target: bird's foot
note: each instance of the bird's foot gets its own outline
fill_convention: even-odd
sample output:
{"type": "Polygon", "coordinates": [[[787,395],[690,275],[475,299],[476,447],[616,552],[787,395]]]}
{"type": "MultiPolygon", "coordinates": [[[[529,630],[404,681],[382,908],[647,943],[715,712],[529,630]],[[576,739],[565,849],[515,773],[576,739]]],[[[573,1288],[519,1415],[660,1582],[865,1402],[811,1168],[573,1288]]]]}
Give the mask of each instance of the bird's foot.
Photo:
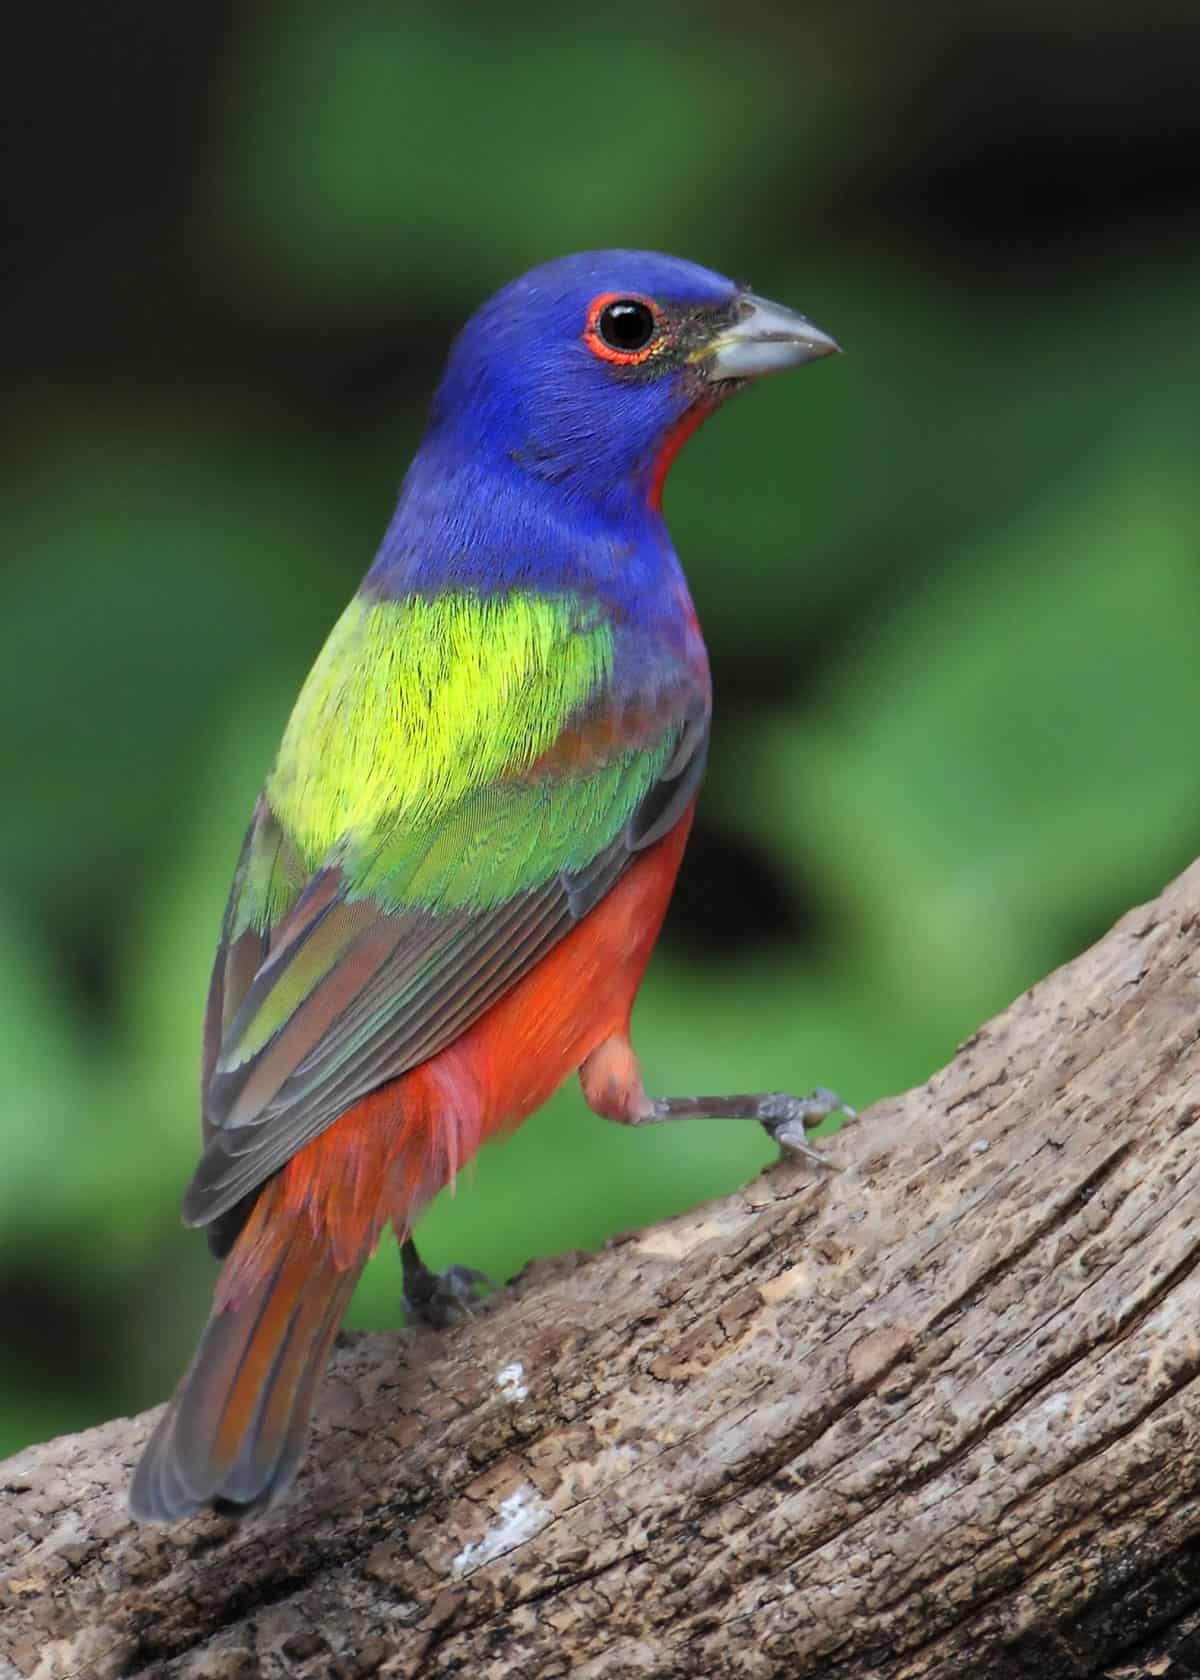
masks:
{"type": "Polygon", "coordinates": [[[440,1272],[433,1271],[424,1264],[410,1238],[401,1245],[403,1272],[402,1304],[407,1315],[437,1329],[446,1329],[470,1316],[478,1300],[476,1290],[481,1286],[496,1288],[494,1280],[480,1270],[460,1265],[452,1265],[440,1272]]]}
{"type": "Polygon", "coordinates": [[[837,1093],[827,1087],[818,1087],[806,1097],[798,1097],[785,1093],[767,1093],[760,1097],[758,1118],[766,1131],[782,1150],[801,1153],[832,1169],[832,1163],[808,1144],[808,1128],[841,1111],[849,1121],[857,1118],[857,1111],[843,1101],[837,1093]]]}

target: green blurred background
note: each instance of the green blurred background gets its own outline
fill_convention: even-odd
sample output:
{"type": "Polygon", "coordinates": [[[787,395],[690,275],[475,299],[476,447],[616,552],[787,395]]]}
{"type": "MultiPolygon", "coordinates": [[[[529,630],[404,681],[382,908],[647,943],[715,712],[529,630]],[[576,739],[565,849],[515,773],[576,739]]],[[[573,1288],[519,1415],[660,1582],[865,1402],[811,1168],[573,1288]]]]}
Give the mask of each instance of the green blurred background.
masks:
{"type": "MultiPolygon", "coordinates": [[[[525,267],[576,247],[649,244],[734,272],[835,332],[848,354],[742,398],[700,434],[673,474],[666,507],[710,641],[719,700],[710,778],[681,886],[639,1010],[637,1042],[657,1091],[834,1086],[860,1104],[925,1078],[972,1028],[1192,859],[1200,810],[1194,731],[1200,708],[1200,502],[1195,455],[1200,342],[1200,14],[1194,6],[960,4],[559,8],[114,1],[102,8],[30,11],[6,40],[3,321],[6,489],[0,509],[4,794],[0,807],[0,1258],[6,1324],[0,1451],[160,1400],[175,1381],[205,1314],[214,1269],[176,1209],[197,1148],[197,1044],[208,965],[241,832],[300,680],[381,534],[450,335],[485,294],[525,267]]],[[[756,1130],[721,1121],[632,1135],[590,1116],[573,1086],[435,1206],[422,1229],[434,1264],[460,1258],[505,1278],[532,1254],[585,1245],[744,1182],[772,1152],[756,1130]]],[[[390,1242],[367,1273],[351,1322],[398,1322],[399,1271],[390,1242]]]]}

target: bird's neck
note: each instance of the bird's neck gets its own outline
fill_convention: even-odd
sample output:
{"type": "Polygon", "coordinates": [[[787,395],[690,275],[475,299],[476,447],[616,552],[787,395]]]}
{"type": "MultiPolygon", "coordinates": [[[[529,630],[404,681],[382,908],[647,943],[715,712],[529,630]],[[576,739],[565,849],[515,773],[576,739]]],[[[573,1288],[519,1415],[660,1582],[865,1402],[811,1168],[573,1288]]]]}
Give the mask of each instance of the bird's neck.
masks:
{"type": "Polygon", "coordinates": [[[487,595],[521,588],[599,596],[616,613],[637,618],[649,612],[691,611],[685,584],[657,502],[639,480],[596,488],[582,484],[576,475],[558,476],[551,463],[524,460],[520,455],[456,447],[454,439],[433,435],[422,445],[405,479],[398,505],[364,586],[368,593],[387,598],[465,588],[487,595]]]}

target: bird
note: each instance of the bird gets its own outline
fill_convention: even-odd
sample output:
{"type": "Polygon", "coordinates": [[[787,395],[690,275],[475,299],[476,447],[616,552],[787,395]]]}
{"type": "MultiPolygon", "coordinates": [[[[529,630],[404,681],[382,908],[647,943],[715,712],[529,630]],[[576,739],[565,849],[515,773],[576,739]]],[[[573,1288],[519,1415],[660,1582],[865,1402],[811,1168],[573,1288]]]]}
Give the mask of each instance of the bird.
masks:
{"type": "Polygon", "coordinates": [[[153,1431],[132,1479],[128,1506],[137,1520],[171,1522],[207,1508],[238,1517],[278,1502],[302,1463],[315,1394],[358,1277],[390,1222],[400,1243],[405,1307],[435,1325],[452,1323],[485,1279],[467,1266],[429,1271],[412,1239],[417,1215],[490,1138],[519,1124],[574,1073],[597,1114],[632,1126],[710,1114],[760,1121],[781,1146],[808,1151],[807,1125],[842,1106],[835,1093],[650,1098],[630,1038],[630,1012],[674,887],[707,759],[712,689],[704,637],[662,513],[663,484],[675,456],[700,423],[750,381],[830,355],[838,344],[808,319],[697,263],[643,250],[602,250],[551,260],[502,288],[471,317],[451,347],[422,438],[373,562],[305,679],[249,824],[224,916],[204,1017],[200,1160],[182,1201],[185,1224],[203,1228],[222,1267],[197,1352],[153,1431]]]}

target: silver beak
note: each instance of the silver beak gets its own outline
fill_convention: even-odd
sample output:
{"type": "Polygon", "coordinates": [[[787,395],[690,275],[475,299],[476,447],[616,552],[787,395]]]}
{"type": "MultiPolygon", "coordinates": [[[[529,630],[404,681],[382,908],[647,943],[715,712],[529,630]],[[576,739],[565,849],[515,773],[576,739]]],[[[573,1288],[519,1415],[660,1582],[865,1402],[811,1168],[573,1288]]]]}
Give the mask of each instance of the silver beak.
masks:
{"type": "Polygon", "coordinates": [[[743,314],[737,322],[714,340],[701,355],[708,375],[711,380],[752,379],[805,364],[810,361],[839,352],[840,347],[834,339],[799,313],[747,292],[742,298],[743,314]]]}

